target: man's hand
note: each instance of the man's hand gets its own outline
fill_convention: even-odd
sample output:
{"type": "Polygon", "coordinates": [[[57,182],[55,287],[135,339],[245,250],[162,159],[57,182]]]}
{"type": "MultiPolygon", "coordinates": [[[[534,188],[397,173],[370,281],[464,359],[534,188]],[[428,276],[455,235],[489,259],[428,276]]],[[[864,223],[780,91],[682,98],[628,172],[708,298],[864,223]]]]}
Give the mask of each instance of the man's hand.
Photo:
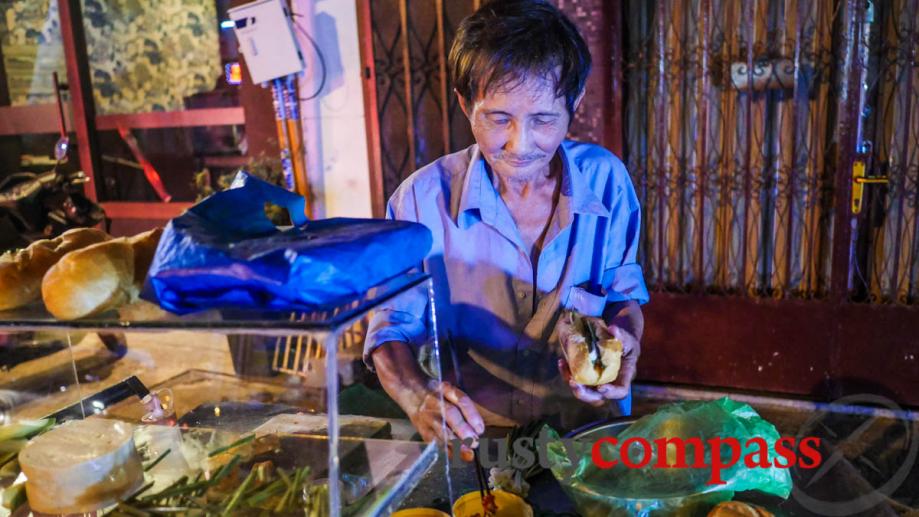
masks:
{"type": "MultiPolygon", "coordinates": [[[[421,399],[415,411],[407,411],[410,419],[424,440],[442,442],[444,430],[442,426],[445,418],[448,446],[448,451],[451,456],[457,452],[452,450],[453,440],[457,439],[461,440],[472,439],[472,447],[478,447],[478,439],[485,429],[484,422],[471,399],[464,392],[447,382],[432,381],[422,394],[421,399]],[[443,395],[444,410],[442,415],[440,410],[441,394],[443,395]]],[[[459,452],[463,460],[469,462],[475,457],[472,449],[463,444],[459,452]]]]}
{"type": "MultiPolygon", "coordinates": [[[[630,333],[618,327],[607,325],[598,318],[588,318],[602,330],[605,329],[609,334],[622,342],[623,346],[623,352],[619,372],[616,380],[610,383],[597,386],[586,386],[578,383],[572,378],[572,374],[568,364],[564,358],[560,358],[558,362],[559,371],[563,378],[569,385],[574,395],[577,399],[596,407],[600,407],[606,404],[608,400],[617,400],[625,398],[629,393],[631,384],[636,374],[638,358],[640,354],[640,345],[638,340],[630,333]]],[[[560,332],[560,339],[570,339],[570,334],[560,332]]]]}
{"type": "MultiPolygon", "coordinates": [[[[410,348],[406,343],[393,341],[385,343],[372,352],[372,359],[382,385],[384,389],[409,417],[413,425],[425,441],[443,442],[443,424],[446,423],[446,429],[449,454],[453,454],[451,441],[455,439],[464,440],[471,437],[474,446],[478,445],[478,436],[485,431],[484,421],[478,412],[470,397],[450,383],[429,379],[420,369],[410,348]],[[441,394],[443,396],[444,410],[441,414],[441,394]]],[[[474,456],[472,449],[463,445],[459,451],[463,460],[472,461],[474,456]]]]}
{"type": "MultiPolygon", "coordinates": [[[[637,374],[637,364],[641,351],[640,340],[643,333],[643,317],[639,304],[633,300],[608,304],[602,318],[588,318],[603,333],[604,331],[622,342],[623,350],[619,373],[616,380],[610,383],[594,387],[582,385],[574,381],[567,361],[563,357],[559,360],[558,367],[563,379],[568,383],[577,399],[597,407],[605,406],[608,400],[617,400],[625,398],[630,392],[631,384],[637,374]]],[[[563,346],[572,333],[571,326],[559,321],[559,340],[563,346]]]]}

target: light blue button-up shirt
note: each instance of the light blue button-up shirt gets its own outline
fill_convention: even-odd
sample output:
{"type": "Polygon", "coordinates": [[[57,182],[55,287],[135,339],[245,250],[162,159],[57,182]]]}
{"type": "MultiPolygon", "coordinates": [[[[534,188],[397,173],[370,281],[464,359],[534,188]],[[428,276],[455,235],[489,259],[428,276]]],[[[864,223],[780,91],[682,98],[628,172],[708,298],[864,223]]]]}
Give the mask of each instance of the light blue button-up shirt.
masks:
{"type": "MultiPolygon", "coordinates": [[[[455,355],[464,385],[488,425],[520,425],[543,416],[564,429],[609,415],[616,407],[598,409],[576,400],[556,368],[560,353],[555,325],[564,308],[599,317],[607,303],[634,300],[644,304],[649,297],[636,256],[639,243],[640,208],[626,168],[614,154],[597,145],[564,141],[558,151],[564,165],[559,199],[534,271],[530,255],[477,145],[443,157],[413,173],[396,191],[388,203],[388,218],[421,222],[433,232],[433,246],[422,267],[433,277],[437,325],[446,381],[457,381],[451,358],[455,355]]],[[[371,322],[365,347],[365,359],[370,365],[369,352],[387,341],[402,341],[419,347],[429,334],[425,327],[427,302],[420,297],[378,310],[371,322]]]]}

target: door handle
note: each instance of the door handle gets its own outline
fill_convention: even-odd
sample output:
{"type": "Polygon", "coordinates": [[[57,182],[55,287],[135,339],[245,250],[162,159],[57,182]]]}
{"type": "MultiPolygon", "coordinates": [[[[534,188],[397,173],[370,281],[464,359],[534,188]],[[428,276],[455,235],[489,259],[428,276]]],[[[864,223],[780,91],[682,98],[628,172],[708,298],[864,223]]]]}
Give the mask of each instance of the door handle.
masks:
{"type": "Polygon", "coordinates": [[[856,215],[861,212],[863,205],[864,190],[866,184],[885,184],[889,183],[889,178],[885,176],[877,177],[866,177],[866,163],[862,160],[857,160],[853,163],[852,172],[853,184],[852,189],[851,206],[852,214],[856,215]]]}

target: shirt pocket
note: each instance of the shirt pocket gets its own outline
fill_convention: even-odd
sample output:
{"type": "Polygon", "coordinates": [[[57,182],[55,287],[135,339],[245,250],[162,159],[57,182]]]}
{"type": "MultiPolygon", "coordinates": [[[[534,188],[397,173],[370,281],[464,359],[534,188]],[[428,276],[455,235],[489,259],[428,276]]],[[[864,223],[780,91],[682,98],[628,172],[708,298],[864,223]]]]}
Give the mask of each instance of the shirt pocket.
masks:
{"type": "Polygon", "coordinates": [[[601,317],[607,302],[606,295],[595,294],[582,287],[573,286],[570,287],[562,304],[565,309],[569,309],[586,316],[595,317],[601,317]]]}

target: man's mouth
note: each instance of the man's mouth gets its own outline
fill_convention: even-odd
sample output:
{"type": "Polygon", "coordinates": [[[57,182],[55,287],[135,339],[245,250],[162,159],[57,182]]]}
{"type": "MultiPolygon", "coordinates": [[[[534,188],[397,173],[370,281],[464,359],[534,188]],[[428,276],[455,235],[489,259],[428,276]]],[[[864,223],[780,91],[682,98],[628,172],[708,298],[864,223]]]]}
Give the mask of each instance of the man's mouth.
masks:
{"type": "Polygon", "coordinates": [[[536,159],[521,160],[509,159],[505,159],[505,161],[514,167],[524,167],[533,163],[536,159]]]}

